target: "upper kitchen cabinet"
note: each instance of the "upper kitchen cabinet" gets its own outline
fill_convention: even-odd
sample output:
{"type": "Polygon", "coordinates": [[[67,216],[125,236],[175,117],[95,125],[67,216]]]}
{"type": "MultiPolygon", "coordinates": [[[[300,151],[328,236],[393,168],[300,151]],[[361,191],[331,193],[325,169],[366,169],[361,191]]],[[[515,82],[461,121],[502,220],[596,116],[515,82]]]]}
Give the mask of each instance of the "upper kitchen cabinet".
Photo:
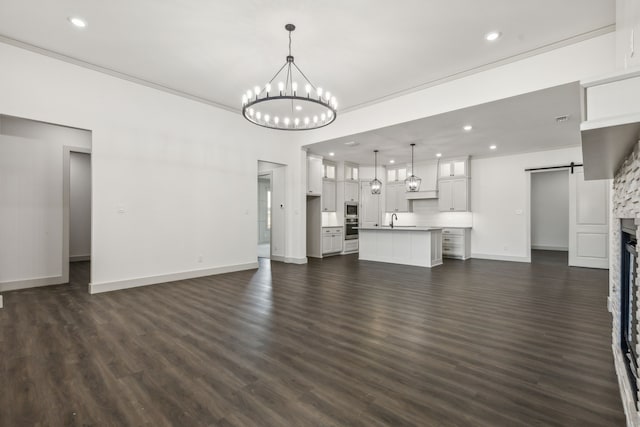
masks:
{"type": "Polygon", "coordinates": [[[385,212],[395,213],[396,212],[400,213],[403,212],[409,212],[409,205],[406,192],[405,187],[403,182],[397,182],[393,183],[387,183],[386,187],[385,204],[385,212]]]}
{"type": "Polygon", "coordinates": [[[345,168],[344,178],[345,182],[348,181],[353,181],[358,182],[359,178],[359,168],[357,165],[348,163],[345,162],[345,165],[344,170],[345,168]]]}
{"type": "Polygon", "coordinates": [[[317,156],[313,155],[307,155],[307,195],[322,196],[324,170],[323,161],[322,157],[317,156]]]}
{"type": "Polygon", "coordinates": [[[336,180],[324,179],[322,183],[322,212],[336,212],[336,180]]]}
{"type": "Polygon", "coordinates": [[[465,177],[469,176],[469,164],[468,157],[463,158],[449,159],[440,161],[439,174],[439,179],[454,178],[465,177]]]}
{"type": "Polygon", "coordinates": [[[323,161],[323,178],[325,179],[336,180],[336,164],[332,162],[328,161],[324,160],[326,161],[323,161]]]}
{"type": "Polygon", "coordinates": [[[439,210],[445,212],[461,212],[468,211],[470,206],[469,199],[469,178],[464,178],[447,179],[439,181],[439,195],[438,200],[439,210]]]}
{"type": "Polygon", "coordinates": [[[345,202],[359,202],[359,183],[356,181],[344,181],[344,194],[345,202]]]}

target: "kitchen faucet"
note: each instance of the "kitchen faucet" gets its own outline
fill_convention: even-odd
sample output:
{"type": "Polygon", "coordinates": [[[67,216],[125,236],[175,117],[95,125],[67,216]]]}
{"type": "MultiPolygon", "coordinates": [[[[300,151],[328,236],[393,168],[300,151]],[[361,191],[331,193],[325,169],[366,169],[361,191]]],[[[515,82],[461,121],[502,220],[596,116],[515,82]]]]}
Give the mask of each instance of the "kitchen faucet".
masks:
{"type": "Polygon", "coordinates": [[[394,213],[391,216],[391,220],[390,224],[389,224],[392,229],[394,226],[394,216],[397,221],[398,219],[397,215],[398,214],[394,213]]]}

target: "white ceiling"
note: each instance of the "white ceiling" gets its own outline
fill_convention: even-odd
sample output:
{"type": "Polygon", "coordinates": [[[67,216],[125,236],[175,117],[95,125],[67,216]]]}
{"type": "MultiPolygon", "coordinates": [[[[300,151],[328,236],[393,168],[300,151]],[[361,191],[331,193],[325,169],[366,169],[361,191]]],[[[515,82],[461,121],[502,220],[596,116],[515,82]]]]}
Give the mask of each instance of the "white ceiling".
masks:
{"type": "Polygon", "coordinates": [[[385,0],[273,0],[268,2],[256,0],[235,1],[209,0],[118,0],[100,1],[78,0],[0,0],[0,40],[25,43],[234,109],[238,109],[242,93],[257,84],[264,84],[284,62],[287,51],[287,36],[284,25],[290,21],[298,26],[293,36],[293,53],[298,64],[315,84],[329,90],[337,96],[343,111],[445,78],[576,38],[581,38],[611,30],[615,20],[615,0],[547,0],[525,1],[501,0],[451,0],[447,1],[407,0],[396,2],[385,0]],[[79,30],[68,23],[68,16],[80,16],[88,22],[87,29],[79,30]],[[493,44],[482,38],[489,30],[500,30],[504,36],[493,44]]]}
{"type": "Polygon", "coordinates": [[[380,150],[378,164],[387,164],[393,159],[397,163],[410,162],[410,143],[415,143],[415,162],[434,159],[439,152],[445,157],[466,156],[481,157],[514,154],[580,145],[580,85],[576,82],[438,115],[306,146],[310,152],[338,160],[344,160],[363,165],[373,165],[373,149],[380,150]],[[564,115],[569,116],[567,121],[558,123],[555,118],[564,115]],[[472,131],[466,131],[462,128],[468,124],[472,125],[472,131]],[[344,144],[353,141],[358,145],[350,146],[344,144]],[[497,146],[496,151],[489,148],[493,144],[497,146]],[[328,156],[330,152],[335,153],[333,157],[328,156]]]}

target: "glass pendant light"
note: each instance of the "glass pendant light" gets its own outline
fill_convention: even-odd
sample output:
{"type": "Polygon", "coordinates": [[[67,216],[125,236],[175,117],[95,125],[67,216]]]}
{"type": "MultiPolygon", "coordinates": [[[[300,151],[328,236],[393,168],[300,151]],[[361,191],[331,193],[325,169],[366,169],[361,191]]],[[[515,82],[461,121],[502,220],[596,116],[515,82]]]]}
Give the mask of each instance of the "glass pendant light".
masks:
{"type": "Polygon", "coordinates": [[[412,142],[411,147],[411,153],[412,151],[411,158],[412,162],[411,163],[411,175],[405,179],[405,187],[407,192],[415,192],[419,191],[420,186],[421,182],[421,179],[414,175],[414,148],[416,144],[412,142]]]}
{"type": "Polygon", "coordinates": [[[382,182],[377,179],[377,156],[378,150],[374,150],[374,154],[375,158],[374,163],[374,179],[370,182],[371,192],[371,193],[375,195],[381,193],[382,182]]]}

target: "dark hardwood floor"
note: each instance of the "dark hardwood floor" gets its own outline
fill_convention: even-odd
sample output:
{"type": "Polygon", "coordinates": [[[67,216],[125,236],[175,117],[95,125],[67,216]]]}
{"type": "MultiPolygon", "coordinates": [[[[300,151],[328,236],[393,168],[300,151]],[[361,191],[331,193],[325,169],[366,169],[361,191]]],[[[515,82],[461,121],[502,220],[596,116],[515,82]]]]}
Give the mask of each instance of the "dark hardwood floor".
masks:
{"type": "Polygon", "coordinates": [[[557,254],[536,254],[533,265],[481,260],[445,261],[445,265],[432,269],[357,261],[355,256],[332,257],[299,266],[261,260],[261,269],[90,296],[86,291],[89,263],[73,263],[71,284],[4,293],[5,308],[0,311],[0,426],[72,426],[76,425],[153,426],[535,426],[621,426],[625,423],[611,356],[611,319],[606,310],[607,271],[566,267],[557,254]]]}

